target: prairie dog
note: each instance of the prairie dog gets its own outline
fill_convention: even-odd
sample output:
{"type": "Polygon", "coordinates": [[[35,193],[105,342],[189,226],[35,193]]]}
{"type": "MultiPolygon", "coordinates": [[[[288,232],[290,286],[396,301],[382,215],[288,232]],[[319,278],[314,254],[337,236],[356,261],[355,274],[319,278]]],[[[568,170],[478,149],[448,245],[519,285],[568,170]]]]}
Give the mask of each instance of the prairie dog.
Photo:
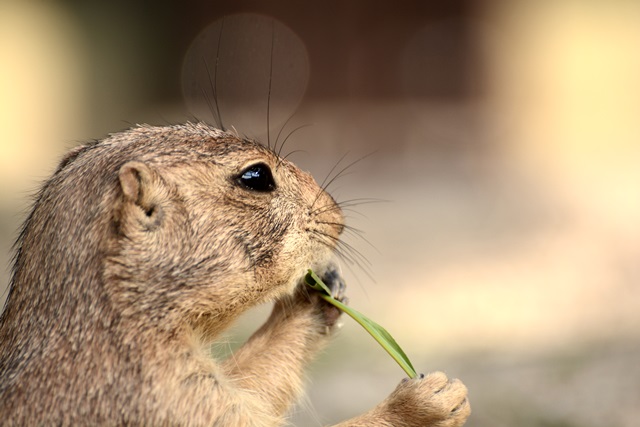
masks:
{"type": "MultiPolygon", "coordinates": [[[[64,157],[55,173],[42,187],[20,234],[9,295],[0,320],[0,416],[7,425],[164,425],[275,426],[284,424],[287,411],[302,391],[303,368],[330,337],[340,313],[300,283],[308,267],[322,273],[338,299],[344,297],[345,286],[330,261],[345,222],[336,202],[316,184],[312,177],[258,143],[199,123],[164,127],[139,126],[93,144],[77,147],[64,157]],[[275,301],[274,310],[264,325],[229,360],[215,361],[206,349],[241,312],[264,301],[275,301]]],[[[470,411],[464,384],[438,373],[420,379],[404,380],[382,404],[342,426],[462,426],[470,411]]]]}

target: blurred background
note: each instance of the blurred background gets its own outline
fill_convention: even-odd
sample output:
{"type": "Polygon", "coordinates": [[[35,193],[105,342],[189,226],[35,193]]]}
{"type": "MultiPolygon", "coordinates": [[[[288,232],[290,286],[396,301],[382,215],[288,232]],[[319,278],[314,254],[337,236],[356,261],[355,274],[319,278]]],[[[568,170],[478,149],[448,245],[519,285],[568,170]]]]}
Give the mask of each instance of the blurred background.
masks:
{"type": "MultiPolygon", "coordinates": [[[[345,240],[359,251],[356,262],[342,261],[352,305],[389,329],[420,371],[444,370],[469,386],[473,411],[469,426],[638,426],[640,409],[640,2],[619,0],[567,1],[474,0],[373,2],[364,0],[308,2],[282,1],[157,1],[147,8],[141,2],[84,0],[52,1],[0,0],[0,226],[1,302],[6,298],[12,244],[35,191],[68,148],[139,123],[167,124],[205,116],[187,90],[198,73],[184,73],[200,58],[189,50],[205,29],[225,15],[248,13],[272,17],[294,42],[274,57],[273,80],[291,81],[294,89],[273,85],[270,136],[274,137],[299,103],[298,114],[284,129],[283,136],[300,124],[315,123],[291,136],[284,151],[303,150],[290,158],[322,181],[344,154],[343,166],[373,152],[329,188],[340,201],[370,196],[387,202],[354,207],[347,221],[365,232],[366,240],[348,235],[345,240]]],[[[383,399],[405,375],[350,318],[339,336],[312,368],[308,396],[293,412],[295,425],[318,426],[356,415],[383,399]]],[[[223,120],[240,132],[264,140],[267,91],[261,82],[263,92],[222,105],[223,120]]],[[[243,319],[219,351],[228,351],[241,342],[269,310],[263,307],[243,319]]],[[[241,39],[230,23],[226,34],[241,39]]]]}

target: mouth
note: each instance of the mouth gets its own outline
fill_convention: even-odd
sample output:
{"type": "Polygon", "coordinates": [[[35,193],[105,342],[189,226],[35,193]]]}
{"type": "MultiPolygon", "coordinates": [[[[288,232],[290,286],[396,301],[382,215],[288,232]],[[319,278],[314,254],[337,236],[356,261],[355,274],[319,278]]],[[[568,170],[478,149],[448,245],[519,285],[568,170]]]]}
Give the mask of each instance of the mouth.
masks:
{"type": "Polygon", "coordinates": [[[319,248],[314,248],[312,257],[302,260],[298,263],[297,270],[293,276],[293,279],[288,287],[288,292],[293,292],[297,285],[304,282],[306,275],[310,269],[320,276],[322,276],[329,271],[334,270],[340,270],[336,252],[323,245],[319,248]]]}

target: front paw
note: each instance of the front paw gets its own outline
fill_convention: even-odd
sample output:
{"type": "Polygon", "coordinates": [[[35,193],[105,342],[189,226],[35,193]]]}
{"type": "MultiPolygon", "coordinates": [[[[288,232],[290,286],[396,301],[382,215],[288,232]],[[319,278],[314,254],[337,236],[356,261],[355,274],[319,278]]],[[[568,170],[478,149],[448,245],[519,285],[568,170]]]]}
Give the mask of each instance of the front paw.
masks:
{"type": "MultiPolygon", "coordinates": [[[[346,296],[346,283],[335,265],[331,264],[327,270],[320,277],[323,282],[329,289],[333,298],[345,304],[348,304],[348,299],[346,296]]],[[[317,294],[312,296],[317,300],[317,304],[321,310],[326,326],[330,328],[334,327],[337,323],[342,313],[343,312],[323,299],[317,294]]]]}
{"type": "Polygon", "coordinates": [[[458,427],[463,425],[470,414],[471,410],[467,395],[467,388],[459,379],[450,380],[444,373],[436,372],[426,376],[422,375],[415,379],[405,379],[389,397],[385,403],[385,410],[399,425],[412,426],[449,427],[458,427]]]}
{"type": "MultiPolygon", "coordinates": [[[[270,321],[274,322],[287,321],[295,318],[307,323],[306,328],[317,331],[321,335],[329,335],[336,327],[342,312],[323,298],[320,292],[315,290],[306,284],[303,278],[292,294],[282,297],[275,304],[270,321]]],[[[345,295],[346,289],[345,283],[337,268],[332,264],[319,276],[329,289],[333,298],[347,305],[347,300],[345,295]]]]}

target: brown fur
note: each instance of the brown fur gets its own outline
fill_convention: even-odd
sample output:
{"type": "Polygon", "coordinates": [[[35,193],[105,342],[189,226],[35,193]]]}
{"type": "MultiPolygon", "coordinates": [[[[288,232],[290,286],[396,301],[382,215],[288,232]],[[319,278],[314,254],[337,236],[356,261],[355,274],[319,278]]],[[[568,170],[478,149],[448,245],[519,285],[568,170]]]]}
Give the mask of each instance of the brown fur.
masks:
{"type": "MultiPolygon", "coordinates": [[[[0,321],[0,418],[9,425],[53,424],[58,425],[167,425],[274,426],[282,424],[288,409],[301,393],[303,369],[328,338],[339,314],[299,283],[308,267],[325,272],[343,226],[342,213],[331,197],[307,174],[260,145],[199,123],[168,127],[138,127],[71,151],[41,190],[18,241],[10,293],[0,321]],[[271,299],[276,301],[271,317],[234,356],[223,362],[214,361],[207,349],[225,328],[246,309],[271,299]],[[277,186],[273,192],[255,192],[241,186],[235,179],[244,168],[259,161],[269,166],[277,186]]],[[[403,381],[388,399],[368,413],[341,426],[461,426],[470,412],[464,385],[437,373],[423,379],[403,381]]]]}

